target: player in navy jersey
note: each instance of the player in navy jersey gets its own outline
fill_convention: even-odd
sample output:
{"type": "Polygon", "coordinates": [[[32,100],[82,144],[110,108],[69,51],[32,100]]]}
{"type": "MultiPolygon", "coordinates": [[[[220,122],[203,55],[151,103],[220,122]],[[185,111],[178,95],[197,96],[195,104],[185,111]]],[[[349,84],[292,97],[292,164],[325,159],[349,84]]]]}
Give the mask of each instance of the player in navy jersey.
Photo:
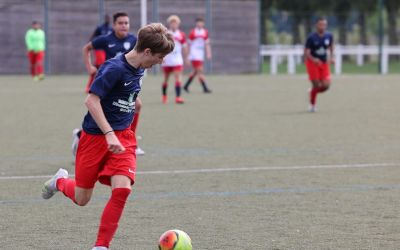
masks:
{"type": "MultiPolygon", "coordinates": [[[[84,62],[89,73],[91,77],[86,88],[86,92],[88,92],[95,76],[97,72],[97,67],[92,64],[90,58],[90,52],[92,49],[105,51],[105,59],[107,60],[132,49],[135,45],[137,39],[135,35],[129,33],[129,18],[127,14],[122,12],[118,12],[113,15],[113,25],[114,31],[107,35],[100,36],[96,38],[92,41],[86,44],[83,48],[83,52],[84,62]]],[[[136,101],[136,112],[132,128],[135,134],[138,123],[142,104],[139,97],[136,101]]],[[[72,149],[75,156],[76,151],[79,141],[80,129],[73,129],[73,138],[72,149]]],[[[137,147],[136,152],[137,155],[143,155],[146,153],[139,147],[137,147]]]]}
{"type": "Polygon", "coordinates": [[[134,49],[107,61],[100,69],[91,87],[85,103],[89,111],[84,118],[81,139],[76,156],[75,171],[75,179],[68,178],[68,172],[60,168],[57,173],[43,185],[42,197],[49,200],[58,190],[80,207],[87,204],[91,198],[96,181],[111,187],[111,196],[102,213],[96,242],[92,250],[107,250],[117,229],[119,221],[135,180],[136,164],[136,158],[134,149],[136,144],[135,134],[130,128],[135,112],[135,101],[142,88],[142,79],[145,69],[157,64],[161,64],[165,56],[174,49],[174,40],[162,23],[148,24],[139,30],[137,43],[134,49]]]}
{"type": "Polygon", "coordinates": [[[118,12],[113,15],[113,31],[107,35],[98,36],[93,40],[86,44],[83,48],[83,54],[84,62],[88,72],[91,77],[86,87],[86,92],[88,91],[97,71],[97,65],[92,65],[90,55],[90,50],[103,50],[105,53],[105,59],[107,60],[132,49],[135,45],[136,41],[136,37],[132,34],[129,33],[129,18],[127,14],[122,12],[118,12]]]}
{"type": "Polygon", "coordinates": [[[307,70],[312,86],[309,93],[310,95],[310,101],[309,112],[316,112],[316,99],[318,94],[324,92],[328,90],[331,84],[330,63],[334,63],[334,47],[333,34],[326,32],[327,26],[327,21],[324,17],[319,17],[316,23],[316,32],[310,34],[306,42],[305,47],[305,57],[307,70]],[[328,55],[328,51],[330,52],[328,55]]]}
{"type": "MultiPolygon", "coordinates": [[[[110,19],[109,15],[105,15],[104,23],[101,25],[97,26],[90,38],[89,41],[91,41],[97,37],[105,35],[109,35],[113,30],[111,25],[110,24],[110,19]]],[[[102,49],[96,49],[98,50],[94,50],[95,57],[95,61],[94,65],[98,68],[105,62],[106,58],[105,51],[102,49]]],[[[91,75],[91,82],[93,77],[91,75]]],[[[91,83],[92,82],[88,83],[90,85],[91,83]]],[[[89,90],[87,89],[86,93],[89,90]]]]}

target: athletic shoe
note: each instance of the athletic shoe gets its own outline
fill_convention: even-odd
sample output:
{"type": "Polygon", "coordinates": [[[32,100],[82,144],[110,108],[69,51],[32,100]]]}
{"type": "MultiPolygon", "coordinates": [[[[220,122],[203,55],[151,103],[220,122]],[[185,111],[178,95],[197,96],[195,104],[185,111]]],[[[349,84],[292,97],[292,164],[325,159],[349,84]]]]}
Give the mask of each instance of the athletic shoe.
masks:
{"type": "Polygon", "coordinates": [[[190,93],[189,88],[188,90],[188,86],[184,86],[183,88],[186,93],[190,93]]]}
{"type": "Polygon", "coordinates": [[[213,92],[211,90],[207,88],[208,89],[204,89],[203,92],[207,94],[209,94],[213,92]]]}
{"type": "Polygon", "coordinates": [[[162,102],[163,104],[167,104],[168,103],[168,99],[166,95],[163,95],[162,98],[162,102]]]}
{"type": "Polygon", "coordinates": [[[309,105],[308,111],[311,113],[313,113],[317,112],[317,109],[315,105],[309,105]]]}
{"type": "Polygon", "coordinates": [[[73,136],[72,145],[72,147],[71,145],[73,155],[76,156],[76,154],[80,138],[79,136],[81,131],[80,129],[76,128],[72,131],[73,136]]]}
{"type": "Polygon", "coordinates": [[[93,247],[92,250],[108,250],[108,248],[107,247],[97,246],[95,247],[93,247]]]}
{"type": "Polygon", "coordinates": [[[177,105],[178,104],[184,104],[184,102],[183,98],[179,97],[176,97],[175,101],[177,105]]]}
{"type": "Polygon", "coordinates": [[[136,156],[141,156],[145,155],[145,151],[143,150],[139,147],[137,147],[135,151],[136,156]]]}
{"type": "Polygon", "coordinates": [[[34,82],[39,81],[39,77],[38,76],[34,76],[33,79],[33,81],[36,81],[34,82]]]}
{"type": "Polygon", "coordinates": [[[40,74],[39,76],[38,74],[38,79],[40,80],[44,80],[45,76],[44,74],[40,74]]]}
{"type": "Polygon", "coordinates": [[[50,199],[58,190],[56,186],[57,180],[61,178],[68,178],[68,174],[67,170],[60,168],[57,172],[52,178],[45,182],[43,187],[42,190],[42,197],[45,199],[50,199]]]}

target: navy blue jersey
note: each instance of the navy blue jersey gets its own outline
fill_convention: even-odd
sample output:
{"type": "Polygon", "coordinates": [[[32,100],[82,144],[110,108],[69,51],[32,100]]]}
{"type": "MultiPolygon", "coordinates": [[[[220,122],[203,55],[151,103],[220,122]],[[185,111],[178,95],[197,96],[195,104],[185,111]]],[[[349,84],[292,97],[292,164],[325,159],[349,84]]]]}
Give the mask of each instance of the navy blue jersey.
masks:
{"type": "Polygon", "coordinates": [[[97,36],[107,35],[111,34],[113,31],[112,27],[108,24],[104,23],[104,24],[98,26],[95,30],[94,34],[94,38],[99,37],[97,36]]]}
{"type": "Polygon", "coordinates": [[[327,50],[332,46],[333,42],[333,35],[330,33],[326,33],[322,36],[315,32],[315,33],[310,34],[307,40],[305,45],[306,49],[310,49],[311,53],[312,56],[317,58],[324,62],[328,61],[327,60],[327,50]]]}
{"type": "MultiPolygon", "coordinates": [[[[135,68],[126,61],[125,54],[123,54],[107,61],[101,66],[91,87],[90,92],[100,97],[103,111],[108,122],[115,131],[127,129],[131,125],[135,111],[135,101],[141,89],[141,84],[145,69],[141,68],[135,68]]],[[[82,126],[83,130],[89,134],[103,134],[99,127],[97,125],[90,113],[88,112],[85,117],[82,126]]]]}
{"type": "Polygon", "coordinates": [[[96,50],[100,49],[105,51],[106,53],[106,60],[107,60],[124,53],[133,49],[135,45],[137,40],[136,36],[129,34],[124,38],[120,39],[116,37],[115,32],[113,32],[108,35],[96,37],[92,42],[92,47],[96,50]]]}

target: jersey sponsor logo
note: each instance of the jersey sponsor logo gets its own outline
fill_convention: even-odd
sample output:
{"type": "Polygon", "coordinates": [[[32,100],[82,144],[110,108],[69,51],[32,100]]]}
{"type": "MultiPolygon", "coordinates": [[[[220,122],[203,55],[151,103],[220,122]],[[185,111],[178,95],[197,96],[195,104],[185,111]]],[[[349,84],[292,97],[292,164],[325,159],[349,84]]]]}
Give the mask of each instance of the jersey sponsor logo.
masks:
{"type": "Polygon", "coordinates": [[[129,50],[131,46],[131,43],[129,42],[125,42],[124,41],[123,46],[125,50],[129,50]]]}
{"type": "Polygon", "coordinates": [[[112,105],[120,108],[120,112],[131,113],[133,113],[135,110],[135,102],[138,95],[138,92],[132,92],[129,96],[128,100],[117,99],[119,100],[112,103],[112,105]]]}
{"type": "Polygon", "coordinates": [[[126,82],[125,81],[124,86],[128,86],[134,81],[129,81],[131,82],[126,82]]]}
{"type": "Polygon", "coordinates": [[[112,48],[113,47],[117,45],[115,44],[108,44],[108,48],[112,48]]]}
{"type": "Polygon", "coordinates": [[[327,47],[330,43],[329,39],[325,39],[324,44],[325,42],[325,44],[327,47]]]}

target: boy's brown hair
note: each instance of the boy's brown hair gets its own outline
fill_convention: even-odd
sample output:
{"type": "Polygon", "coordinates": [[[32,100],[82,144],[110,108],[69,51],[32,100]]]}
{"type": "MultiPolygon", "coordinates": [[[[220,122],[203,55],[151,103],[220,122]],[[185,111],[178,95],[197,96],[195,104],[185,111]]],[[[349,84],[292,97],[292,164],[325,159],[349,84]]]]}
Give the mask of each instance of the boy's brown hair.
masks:
{"type": "Polygon", "coordinates": [[[147,48],[149,48],[153,54],[158,53],[163,54],[161,55],[166,55],[173,51],[175,45],[174,42],[173,36],[169,33],[167,29],[163,24],[159,23],[151,23],[141,28],[138,32],[138,39],[135,48],[136,52],[143,52],[147,48]]]}

